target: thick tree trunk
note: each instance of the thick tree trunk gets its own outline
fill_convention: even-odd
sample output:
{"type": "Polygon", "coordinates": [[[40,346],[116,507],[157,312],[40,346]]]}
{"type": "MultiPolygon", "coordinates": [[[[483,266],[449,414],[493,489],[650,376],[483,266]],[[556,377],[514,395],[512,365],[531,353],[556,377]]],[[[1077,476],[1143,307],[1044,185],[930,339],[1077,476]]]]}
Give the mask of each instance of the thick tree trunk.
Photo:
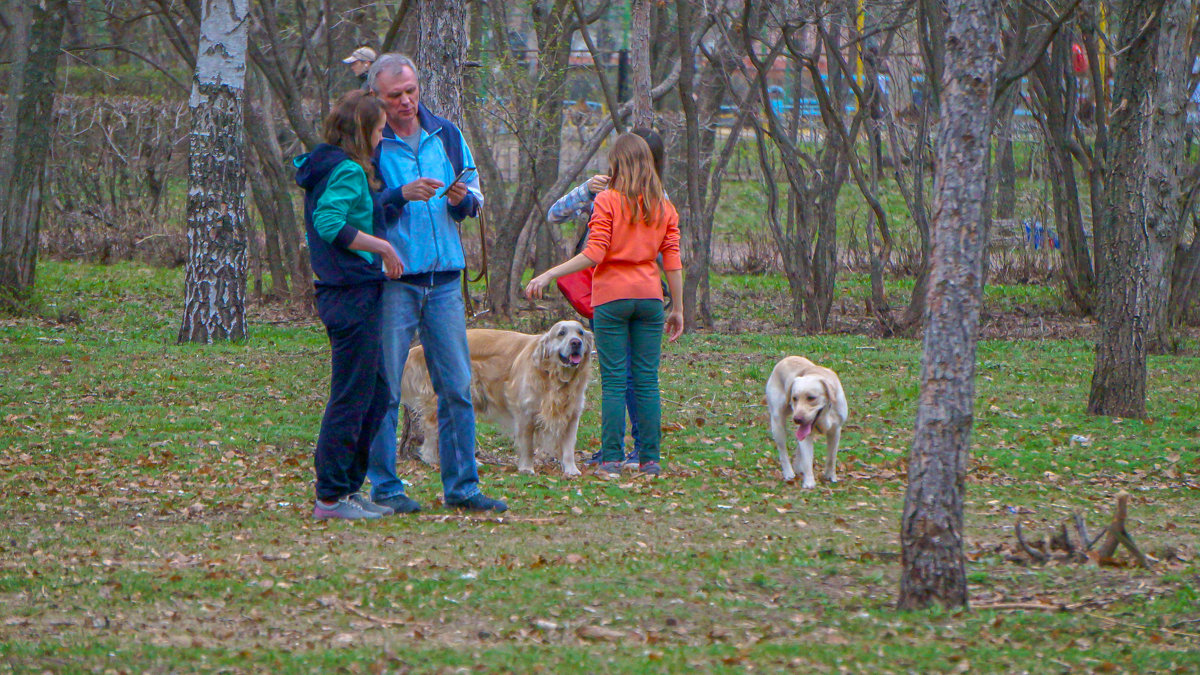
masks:
{"type": "Polygon", "coordinates": [[[1187,323],[1200,295],[1200,225],[1194,218],[1192,222],[1194,232],[1192,241],[1187,247],[1181,246],[1177,251],[1172,278],[1171,297],[1168,309],[1168,318],[1173,326],[1179,326],[1187,323]]]}
{"type": "Polygon", "coordinates": [[[462,99],[463,81],[463,68],[466,61],[466,35],[468,24],[464,0],[423,0],[416,4],[419,11],[420,42],[415,61],[420,72],[420,91],[422,102],[436,114],[461,126],[463,119],[462,99]]]}
{"type": "MultiPolygon", "coordinates": [[[[946,46],[945,35],[947,20],[944,3],[939,0],[918,0],[917,23],[922,61],[926,70],[920,121],[916,136],[909,152],[912,182],[905,198],[921,239],[920,259],[914,282],[914,290],[900,323],[901,330],[907,334],[913,333],[925,320],[933,250],[930,218],[926,205],[924,176],[928,157],[927,143],[931,120],[938,120],[941,109],[943,72],[946,60],[945,53],[946,46]]],[[[902,185],[899,157],[899,144],[892,140],[893,153],[897,158],[897,182],[902,185]]],[[[889,133],[893,140],[897,136],[894,117],[889,122],[889,133]]]]}
{"type": "MultiPolygon", "coordinates": [[[[685,277],[683,298],[677,300],[683,303],[685,327],[690,330],[697,325],[697,298],[701,279],[707,276],[711,244],[712,221],[704,219],[705,211],[701,187],[706,183],[708,162],[701,162],[701,137],[699,111],[694,97],[696,73],[694,59],[681,61],[681,71],[678,90],[684,121],[683,146],[685,150],[685,160],[682,164],[686,173],[685,194],[681,196],[680,222],[685,241],[684,254],[685,277]]],[[[693,8],[685,2],[677,5],[678,18],[677,37],[681,53],[691,52],[691,35],[694,29],[693,8]]]]}
{"type": "MultiPolygon", "coordinates": [[[[753,106],[746,105],[723,136],[720,151],[717,142],[717,125],[713,123],[728,92],[729,75],[741,68],[741,60],[727,34],[722,32],[710,49],[699,71],[691,74],[685,72],[694,62],[682,58],[678,92],[684,117],[686,149],[685,153],[674,153],[677,167],[671,176],[683,178],[670,192],[686,196],[685,208],[680,211],[682,242],[684,257],[684,299],[685,327],[713,326],[709,279],[712,251],[712,234],[715,212],[719,205],[724,170],[737,148],[739,138],[753,106]]],[[[689,3],[677,3],[677,39],[679,53],[693,53],[699,27],[696,8],[689,3]]]]}
{"type": "Polygon", "coordinates": [[[254,151],[248,155],[252,167],[250,175],[255,202],[262,217],[268,255],[268,264],[273,274],[283,274],[280,280],[273,279],[272,293],[281,298],[289,291],[287,280],[290,276],[290,293],[293,298],[302,302],[311,299],[313,294],[312,275],[308,257],[300,248],[303,237],[292,199],[295,184],[279,143],[273,117],[266,113],[273,108],[270,90],[258,79],[252,79],[247,91],[250,99],[245,106],[247,136],[254,151]]]}
{"type": "Polygon", "coordinates": [[[650,40],[651,8],[652,0],[632,0],[632,22],[630,44],[632,66],[633,84],[631,128],[653,128],[654,118],[651,96],[651,57],[650,40]]]}
{"type": "Polygon", "coordinates": [[[1000,3],[990,0],[951,0],[947,39],[935,181],[934,248],[923,349],[922,378],[901,531],[902,569],[898,606],[903,609],[921,608],[937,602],[947,606],[965,606],[968,600],[963,552],[963,509],[965,473],[973,417],[975,360],[988,215],[987,178],[999,36],[1000,3]]]}
{"type": "Polygon", "coordinates": [[[1099,336],[1088,408],[1089,414],[1141,418],[1146,416],[1146,353],[1165,345],[1168,328],[1166,313],[1174,257],[1181,230],[1179,167],[1182,161],[1184,109],[1188,96],[1188,74],[1191,63],[1187,50],[1189,4],[1186,0],[1127,0],[1120,9],[1120,43],[1123,47],[1115,69],[1113,100],[1121,102],[1111,118],[1111,155],[1103,211],[1096,220],[1099,336]]]}
{"type": "Polygon", "coordinates": [[[827,145],[822,158],[822,170],[819,176],[818,190],[809,194],[800,207],[800,213],[811,218],[810,223],[815,223],[816,236],[812,251],[812,301],[806,306],[806,322],[808,330],[815,333],[826,329],[832,308],[838,272],[836,231],[837,227],[836,202],[841,188],[847,178],[848,161],[845,157],[841,142],[832,134],[828,134],[826,140],[827,145]]]}
{"type": "Polygon", "coordinates": [[[5,106],[0,128],[0,301],[6,296],[18,299],[27,295],[35,283],[44,168],[50,145],[52,116],[59,48],[64,30],[67,0],[55,0],[44,4],[15,2],[16,20],[9,33],[12,61],[5,106]]]}
{"type": "Polygon", "coordinates": [[[283,258],[279,245],[279,240],[275,233],[280,216],[270,183],[266,175],[268,168],[257,152],[248,152],[245,157],[248,164],[248,174],[253,200],[262,224],[263,242],[262,250],[258,250],[256,234],[251,223],[247,224],[247,240],[250,259],[254,262],[255,276],[255,292],[260,300],[280,300],[289,296],[288,276],[285,270],[283,258]],[[264,292],[261,286],[261,276],[259,272],[264,264],[271,275],[270,290],[264,292]]]}
{"type": "MultiPolygon", "coordinates": [[[[492,312],[503,317],[511,314],[519,297],[518,283],[529,262],[529,252],[545,222],[545,210],[550,206],[538,200],[556,198],[569,188],[559,170],[562,141],[562,92],[568,69],[572,24],[568,19],[572,12],[571,3],[559,2],[550,7],[537,4],[533,8],[539,57],[528,66],[516,62],[506,50],[495,55],[496,67],[489,69],[492,75],[504,75],[488,82],[488,71],[475,68],[469,78],[472,91],[487,86],[493,94],[531,102],[524,114],[497,122],[493,117],[491,124],[506,124],[513,135],[521,140],[516,180],[511,190],[499,189],[506,184],[489,143],[493,135],[484,131],[485,115],[474,109],[467,115],[465,123],[487,190],[489,185],[497,186],[484,206],[489,228],[489,304],[492,312]]],[[[494,25],[507,25],[504,3],[473,3],[470,27],[473,36],[481,36],[488,13],[494,25]]],[[[479,50],[481,39],[472,39],[472,60],[486,60],[479,50]]]]}
{"type": "Polygon", "coordinates": [[[1016,191],[1016,168],[1012,135],[1012,127],[1011,112],[1005,122],[997,129],[1001,137],[998,145],[997,154],[997,177],[996,216],[1000,219],[1012,219],[1015,213],[1016,191]]]}
{"type": "Polygon", "coordinates": [[[905,334],[914,333],[924,320],[932,251],[932,239],[930,229],[925,183],[925,175],[930,122],[930,116],[937,116],[937,110],[932,108],[932,97],[927,96],[922,105],[921,116],[911,147],[907,150],[909,171],[906,178],[903,164],[899,159],[904,152],[899,140],[894,116],[889,116],[888,123],[890,147],[894,160],[896,184],[903,194],[920,239],[920,255],[915,275],[913,293],[897,328],[905,334]]]}
{"type": "Polygon", "coordinates": [[[244,200],[246,183],[242,103],[245,75],[249,0],[215,0],[205,3],[191,100],[192,120],[189,154],[189,192],[187,210],[189,254],[186,270],[184,313],[177,341],[209,343],[219,340],[237,340],[246,337],[245,296],[247,273],[245,207],[244,200]]]}

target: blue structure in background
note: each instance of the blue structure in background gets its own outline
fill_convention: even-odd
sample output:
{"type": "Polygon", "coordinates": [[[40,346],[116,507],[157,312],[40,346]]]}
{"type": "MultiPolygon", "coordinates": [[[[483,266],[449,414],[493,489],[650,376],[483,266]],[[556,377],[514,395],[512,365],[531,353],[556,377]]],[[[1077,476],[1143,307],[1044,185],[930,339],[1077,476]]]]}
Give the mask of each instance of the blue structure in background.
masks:
{"type": "Polygon", "coordinates": [[[1051,228],[1045,228],[1040,221],[1026,219],[1023,221],[1025,232],[1025,239],[1026,243],[1036,250],[1041,249],[1043,245],[1050,247],[1051,246],[1057,250],[1061,249],[1060,241],[1055,230],[1051,228]]]}

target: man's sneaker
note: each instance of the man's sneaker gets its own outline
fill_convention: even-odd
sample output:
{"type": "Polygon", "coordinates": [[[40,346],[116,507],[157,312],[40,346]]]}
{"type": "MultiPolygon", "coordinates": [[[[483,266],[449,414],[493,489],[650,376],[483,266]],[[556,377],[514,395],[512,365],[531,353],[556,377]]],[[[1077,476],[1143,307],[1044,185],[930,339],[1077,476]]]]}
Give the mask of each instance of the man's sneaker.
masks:
{"type": "Polygon", "coordinates": [[[641,463],[639,467],[639,472],[644,475],[657,476],[661,474],[661,467],[658,461],[651,461],[649,462],[641,463]]]}
{"type": "Polygon", "coordinates": [[[503,512],[508,509],[507,504],[503,501],[490,498],[480,493],[478,493],[460,502],[447,502],[447,505],[453,508],[472,511],[490,511],[503,512]]]}
{"type": "Polygon", "coordinates": [[[620,476],[621,466],[621,462],[617,461],[613,461],[609,462],[601,462],[596,472],[596,475],[602,478],[616,478],[620,476]]]}
{"type": "Polygon", "coordinates": [[[405,514],[417,512],[421,510],[421,504],[402,493],[374,502],[380,506],[389,508],[393,514],[405,514]]]}
{"type": "Polygon", "coordinates": [[[602,461],[602,451],[598,450],[592,454],[590,458],[585,461],[585,465],[599,465],[602,461]]]}
{"type": "Polygon", "coordinates": [[[365,511],[376,513],[382,516],[392,515],[394,513],[393,509],[385,505],[375,503],[365,497],[360,493],[354,493],[348,497],[352,501],[365,511]]]}
{"type": "Polygon", "coordinates": [[[635,449],[627,454],[622,463],[623,467],[630,470],[636,469],[639,465],[639,452],[635,449]]]}
{"type": "Polygon", "coordinates": [[[352,500],[349,494],[330,505],[318,500],[314,503],[313,518],[318,520],[331,519],[357,520],[362,519],[378,519],[382,517],[379,513],[367,511],[352,500]]]}

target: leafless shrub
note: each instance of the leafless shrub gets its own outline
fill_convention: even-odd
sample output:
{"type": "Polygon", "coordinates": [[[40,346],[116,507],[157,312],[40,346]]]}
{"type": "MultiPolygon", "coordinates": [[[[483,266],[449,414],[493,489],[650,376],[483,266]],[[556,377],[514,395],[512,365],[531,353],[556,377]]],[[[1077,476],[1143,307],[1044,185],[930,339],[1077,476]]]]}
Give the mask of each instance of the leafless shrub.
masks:
{"type": "Polygon", "coordinates": [[[42,220],[41,251],[49,257],[107,263],[123,260],[137,260],[159,265],[178,265],[185,259],[186,243],[184,184],[188,119],[186,102],[127,97],[86,97],[60,96],[56,103],[56,124],[48,166],[47,198],[42,220]]]}

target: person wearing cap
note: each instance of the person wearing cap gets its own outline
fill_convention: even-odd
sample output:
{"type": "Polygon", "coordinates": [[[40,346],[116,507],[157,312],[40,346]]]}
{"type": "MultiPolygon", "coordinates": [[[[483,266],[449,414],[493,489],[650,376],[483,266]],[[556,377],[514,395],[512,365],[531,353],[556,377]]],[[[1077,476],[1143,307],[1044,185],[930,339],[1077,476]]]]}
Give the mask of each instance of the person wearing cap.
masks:
{"type": "Polygon", "coordinates": [[[343,63],[348,64],[355,76],[359,78],[365,88],[367,80],[367,75],[371,66],[377,58],[377,53],[371,47],[361,46],[354,50],[349,57],[343,59],[343,63]]]}

